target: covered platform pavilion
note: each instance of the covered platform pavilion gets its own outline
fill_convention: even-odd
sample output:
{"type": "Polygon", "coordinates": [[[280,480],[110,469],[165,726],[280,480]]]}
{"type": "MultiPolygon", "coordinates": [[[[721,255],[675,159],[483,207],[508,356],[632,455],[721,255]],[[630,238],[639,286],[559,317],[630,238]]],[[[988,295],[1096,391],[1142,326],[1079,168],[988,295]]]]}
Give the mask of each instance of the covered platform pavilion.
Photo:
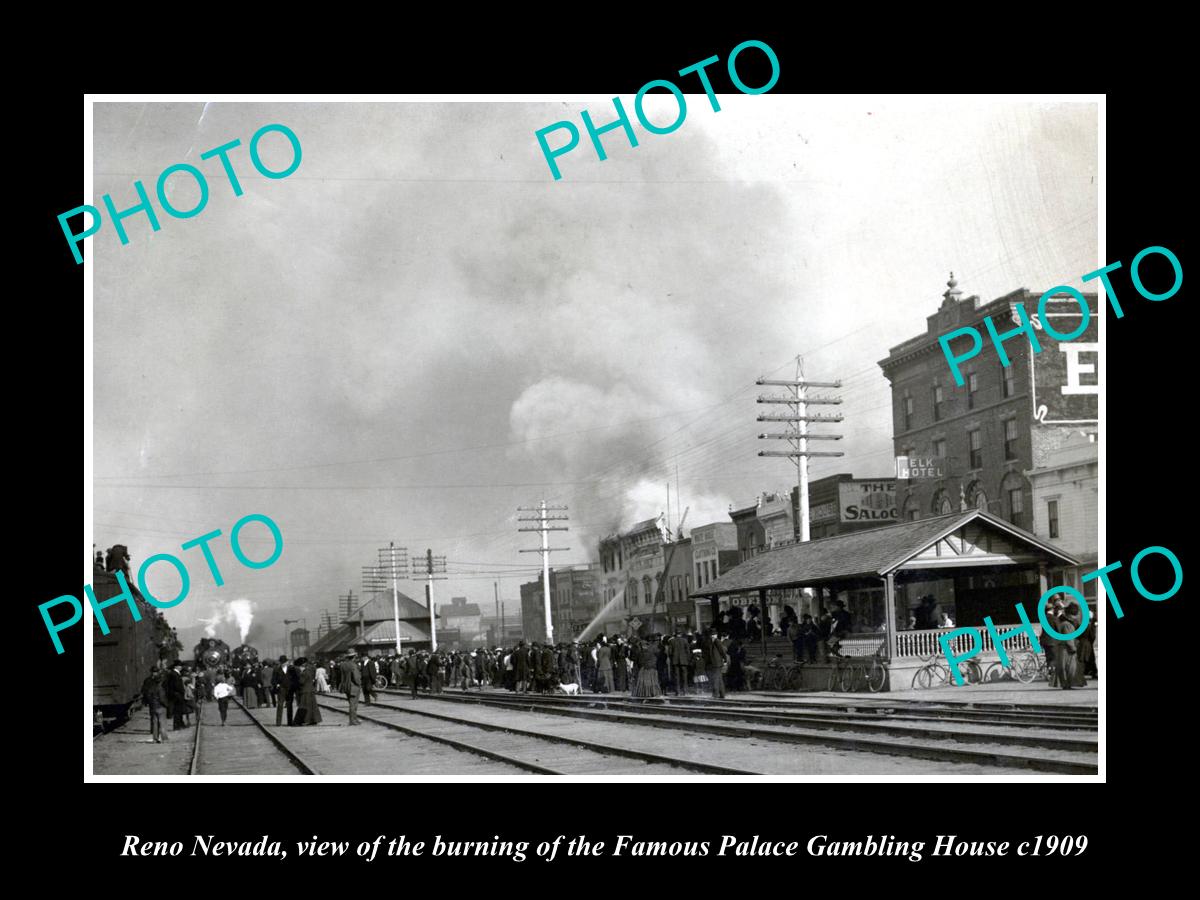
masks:
{"type": "MultiPolygon", "coordinates": [[[[843,601],[851,615],[851,635],[841,643],[842,654],[868,656],[878,652],[888,660],[889,685],[907,689],[922,659],[941,652],[937,637],[958,628],[975,629],[985,657],[996,658],[984,620],[988,615],[1000,632],[1021,623],[1014,606],[1021,601],[1040,636],[1036,610],[1039,599],[1051,586],[1047,573],[1052,569],[1077,568],[1080,562],[1042,539],[984,511],[972,510],[774,548],[752,557],[690,595],[711,600],[715,622],[722,597],[734,603],[739,597],[763,610],[779,604],[779,594],[786,592],[797,614],[809,613],[816,619],[835,599],[843,601]],[[953,619],[954,627],[916,627],[929,621],[933,609],[953,619]]],[[[830,665],[819,662],[804,667],[804,689],[825,689],[830,665]]],[[[766,656],[768,641],[790,661],[792,645],[784,638],[764,639],[760,652],[766,656]]],[[[1029,646],[1028,636],[1022,632],[1005,642],[1006,650],[1029,646]]],[[[970,636],[964,633],[953,640],[955,648],[969,646],[970,636]]]]}

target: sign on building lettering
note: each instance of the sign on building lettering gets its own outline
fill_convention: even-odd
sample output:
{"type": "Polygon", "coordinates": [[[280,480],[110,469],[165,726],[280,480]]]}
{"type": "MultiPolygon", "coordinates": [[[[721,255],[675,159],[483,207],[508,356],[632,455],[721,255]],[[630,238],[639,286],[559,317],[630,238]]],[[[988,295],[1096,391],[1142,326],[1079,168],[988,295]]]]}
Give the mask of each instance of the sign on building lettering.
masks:
{"type": "Polygon", "coordinates": [[[896,504],[896,481],[887,480],[883,481],[856,480],[838,483],[839,495],[840,519],[842,523],[877,521],[893,521],[899,519],[896,504]]]}
{"type": "Polygon", "coordinates": [[[823,503],[809,506],[809,517],[810,523],[817,524],[828,521],[834,521],[838,519],[839,504],[833,501],[823,503]]]}
{"type": "Polygon", "coordinates": [[[906,480],[914,480],[930,478],[934,479],[945,477],[946,467],[944,457],[914,456],[898,456],[896,460],[897,479],[906,480]]]}
{"type": "MultiPolygon", "coordinates": [[[[1042,424],[1089,424],[1098,422],[1099,381],[1098,376],[1098,316],[1093,314],[1079,338],[1069,341],[1058,341],[1041,329],[1038,336],[1043,349],[1040,354],[1031,355],[1032,377],[1032,402],[1035,420],[1042,424]]],[[[1082,313],[1075,299],[1067,298],[1063,301],[1049,301],[1046,315],[1051,320],[1054,330],[1061,333],[1073,333],[1080,328],[1082,313]]]]}

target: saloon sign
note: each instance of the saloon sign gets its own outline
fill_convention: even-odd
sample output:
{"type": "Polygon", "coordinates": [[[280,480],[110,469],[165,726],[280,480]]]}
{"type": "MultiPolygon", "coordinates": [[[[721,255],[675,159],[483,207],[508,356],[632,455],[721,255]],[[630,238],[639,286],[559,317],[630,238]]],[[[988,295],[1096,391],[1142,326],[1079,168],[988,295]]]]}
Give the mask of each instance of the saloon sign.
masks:
{"type": "Polygon", "coordinates": [[[896,481],[886,480],[854,480],[838,483],[840,519],[843,523],[878,521],[893,521],[899,519],[896,504],[896,481]]]}

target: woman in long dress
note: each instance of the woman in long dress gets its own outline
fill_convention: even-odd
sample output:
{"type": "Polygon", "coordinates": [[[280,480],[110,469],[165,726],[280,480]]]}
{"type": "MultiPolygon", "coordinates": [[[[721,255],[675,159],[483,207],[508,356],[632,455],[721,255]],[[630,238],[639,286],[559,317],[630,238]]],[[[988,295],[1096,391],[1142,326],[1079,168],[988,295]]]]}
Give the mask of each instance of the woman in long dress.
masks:
{"type": "Polygon", "coordinates": [[[656,663],[657,659],[656,648],[654,642],[642,642],[637,649],[639,665],[636,684],[633,695],[642,698],[661,697],[663,693],[659,680],[656,663]]]}
{"type": "Polygon", "coordinates": [[[315,684],[317,693],[328,693],[330,689],[327,679],[327,674],[323,665],[317,665],[315,672],[315,684]]]}
{"type": "Polygon", "coordinates": [[[314,667],[308,663],[307,659],[302,657],[296,661],[295,666],[299,670],[300,684],[300,689],[296,715],[293,721],[293,725],[318,725],[322,720],[321,714],[316,702],[316,681],[314,667]]]}

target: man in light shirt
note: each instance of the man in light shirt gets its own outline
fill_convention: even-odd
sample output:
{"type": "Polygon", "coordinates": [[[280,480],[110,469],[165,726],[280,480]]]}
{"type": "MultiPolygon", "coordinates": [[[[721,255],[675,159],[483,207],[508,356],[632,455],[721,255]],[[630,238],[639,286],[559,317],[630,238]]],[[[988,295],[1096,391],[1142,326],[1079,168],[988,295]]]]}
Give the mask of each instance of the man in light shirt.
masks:
{"type": "Polygon", "coordinates": [[[235,692],[235,688],[230,682],[225,674],[221,673],[218,681],[213,690],[213,695],[218,707],[222,727],[226,724],[227,711],[228,707],[229,699],[235,692]]]}

